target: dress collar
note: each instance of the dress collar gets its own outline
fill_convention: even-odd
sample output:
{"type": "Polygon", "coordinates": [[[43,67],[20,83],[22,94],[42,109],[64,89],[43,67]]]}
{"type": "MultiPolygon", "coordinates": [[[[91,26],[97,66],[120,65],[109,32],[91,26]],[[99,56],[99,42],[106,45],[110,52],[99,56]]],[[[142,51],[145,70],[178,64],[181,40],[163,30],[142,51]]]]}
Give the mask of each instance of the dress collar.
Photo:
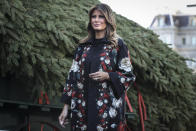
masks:
{"type": "Polygon", "coordinates": [[[97,44],[109,44],[110,43],[109,39],[108,41],[106,37],[99,39],[92,38],[90,39],[85,43],[94,45],[97,44]]]}

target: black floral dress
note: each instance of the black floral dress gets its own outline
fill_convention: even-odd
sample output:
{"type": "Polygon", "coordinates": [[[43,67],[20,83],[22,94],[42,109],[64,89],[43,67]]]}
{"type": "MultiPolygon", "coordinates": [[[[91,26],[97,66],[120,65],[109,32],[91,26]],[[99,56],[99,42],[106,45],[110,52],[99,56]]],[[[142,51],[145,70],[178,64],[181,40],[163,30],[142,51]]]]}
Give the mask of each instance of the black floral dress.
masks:
{"type": "Polygon", "coordinates": [[[71,111],[70,115],[71,119],[71,130],[74,131],[86,130],[91,131],[105,131],[107,130],[112,131],[112,130],[116,131],[119,123],[123,119],[124,115],[124,100],[123,98],[125,90],[128,88],[129,84],[135,81],[135,76],[133,73],[132,66],[130,61],[129,52],[127,47],[119,37],[118,42],[118,47],[113,47],[111,43],[105,38],[100,39],[93,39],[84,44],[79,45],[75,52],[73,61],[64,89],[61,101],[71,106],[71,111]],[[109,73],[110,80],[101,81],[97,81],[89,78],[89,74],[98,71],[103,71],[109,73]]]}

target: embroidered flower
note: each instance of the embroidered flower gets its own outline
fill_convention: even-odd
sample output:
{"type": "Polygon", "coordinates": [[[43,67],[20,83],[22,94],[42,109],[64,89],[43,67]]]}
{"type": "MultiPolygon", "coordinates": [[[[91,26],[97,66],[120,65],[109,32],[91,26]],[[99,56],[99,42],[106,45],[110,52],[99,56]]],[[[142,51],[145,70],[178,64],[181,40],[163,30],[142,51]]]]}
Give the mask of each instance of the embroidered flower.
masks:
{"type": "Polygon", "coordinates": [[[103,84],[102,82],[102,87],[105,88],[107,88],[107,83],[105,81],[103,84]]]}
{"type": "Polygon", "coordinates": [[[103,131],[103,126],[102,128],[99,124],[97,127],[97,131],[103,131]]]}
{"type": "Polygon", "coordinates": [[[108,100],[106,99],[104,99],[104,103],[107,104],[108,102],[108,100]]]}
{"type": "Polygon", "coordinates": [[[81,64],[81,60],[77,63],[79,63],[80,66],[81,64]]]}
{"type": "Polygon", "coordinates": [[[114,108],[110,107],[109,114],[111,118],[112,118],[116,117],[117,113],[117,112],[114,108]]]}
{"type": "Polygon", "coordinates": [[[82,104],[83,108],[86,104],[85,101],[83,101],[82,104]]]}
{"type": "Polygon", "coordinates": [[[82,117],[82,113],[80,112],[77,113],[78,117],[82,117]]]}
{"type": "Polygon", "coordinates": [[[84,75],[84,70],[80,71],[82,72],[82,75],[84,75]]]}
{"type": "Polygon", "coordinates": [[[78,101],[79,105],[81,102],[80,98],[78,101]]]}
{"type": "Polygon", "coordinates": [[[97,100],[97,105],[100,106],[104,105],[103,104],[103,101],[99,100],[98,102],[97,100]]]}
{"type": "Polygon", "coordinates": [[[79,82],[77,84],[79,89],[83,89],[83,84],[79,82]]]}
{"type": "Polygon", "coordinates": [[[100,65],[99,71],[103,72],[104,71],[102,67],[100,65]]]}
{"type": "Polygon", "coordinates": [[[105,118],[108,116],[106,112],[105,112],[102,117],[105,118]]]}
{"type": "Polygon", "coordinates": [[[70,71],[77,72],[79,69],[78,62],[74,60],[73,59],[72,67],[71,65],[70,71]]]}
{"type": "Polygon", "coordinates": [[[86,131],[87,127],[88,126],[84,125],[81,127],[81,130],[86,131]]]}
{"type": "Polygon", "coordinates": [[[118,126],[115,124],[111,124],[111,128],[116,128],[118,126]]]}
{"type": "Polygon", "coordinates": [[[75,100],[72,99],[71,102],[71,109],[74,109],[76,105],[75,100]]]}
{"type": "Polygon", "coordinates": [[[72,95],[72,91],[71,89],[68,93],[67,91],[67,95],[70,96],[72,95]]]}
{"type": "Polygon", "coordinates": [[[127,57],[125,58],[123,58],[120,63],[119,68],[127,72],[133,71],[132,70],[132,66],[129,58],[127,57]]]}
{"type": "Polygon", "coordinates": [[[110,59],[105,59],[105,63],[108,64],[110,63],[110,59]]]}
{"type": "Polygon", "coordinates": [[[100,60],[103,61],[104,59],[104,57],[100,57],[100,60]]]}
{"type": "Polygon", "coordinates": [[[128,83],[131,79],[129,78],[127,78],[128,83]]]}
{"type": "Polygon", "coordinates": [[[125,78],[123,77],[121,78],[120,79],[121,83],[124,83],[125,82],[125,78]]]}
{"type": "Polygon", "coordinates": [[[109,91],[110,96],[114,97],[114,94],[112,88],[111,90],[111,86],[109,89],[110,93],[109,91]]]}
{"type": "Polygon", "coordinates": [[[119,99],[113,98],[112,103],[112,104],[115,108],[119,108],[122,104],[122,99],[121,98],[119,99]]]}

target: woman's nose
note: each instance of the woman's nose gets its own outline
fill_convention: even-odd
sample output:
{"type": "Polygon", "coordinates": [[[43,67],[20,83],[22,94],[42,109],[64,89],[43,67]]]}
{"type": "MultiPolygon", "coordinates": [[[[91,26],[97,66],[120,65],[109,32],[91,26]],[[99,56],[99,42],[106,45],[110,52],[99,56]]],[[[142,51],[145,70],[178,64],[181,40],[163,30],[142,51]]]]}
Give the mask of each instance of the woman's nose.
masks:
{"type": "Polygon", "coordinates": [[[96,18],[93,20],[97,21],[98,19],[98,17],[94,17],[96,18]]]}
{"type": "Polygon", "coordinates": [[[99,20],[99,16],[96,16],[95,20],[98,21],[99,20]]]}

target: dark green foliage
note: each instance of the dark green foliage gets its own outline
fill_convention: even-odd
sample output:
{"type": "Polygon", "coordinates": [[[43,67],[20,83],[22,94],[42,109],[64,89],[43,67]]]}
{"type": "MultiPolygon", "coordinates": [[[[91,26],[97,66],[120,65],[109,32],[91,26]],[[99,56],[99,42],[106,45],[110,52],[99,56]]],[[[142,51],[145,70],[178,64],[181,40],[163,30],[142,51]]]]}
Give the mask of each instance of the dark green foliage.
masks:
{"type": "MultiPolygon", "coordinates": [[[[192,115],[190,123],[188,123],[188,127],[189,125],[188,130],[189,131],[195,131],[196,127],[196,123],[195,125],[196,121],[196,110],[192,115]]],[[[193,84],[194,88],[194,92],[196,92],[196,72],[193,76],[194,83],[193,84]]],[[[196,99],[195,98],[193,102],[196,103],[196,99]]]]}
{"type": "Polygon", "coordinates": [[[86,35],[82,32],[86,31],[87,17],[86,13],[92,4],[91,2],[83,2],[77,3],[76,1],[54,0],[45,1],[37,0],[33,1],[29,0],[19,1],[12,1],[2,0],[0,4],[0,31],[1,43],[0,47],[1,57],[0,56],[1,64],[1,69],[0,67],[1,76],[5,76],[8,74],[14,75],[22,78],[24,77],[29,78],[29,82],[28,82],[32,89],[38,90],[44,90],[48,92],[53,96],[60,95],[65,81],[66,75],[68,71],[70,66],[74,48],[79,39],[83,38],[86,35]],[[80,4],[85,5],[81,7],[80,4]]]}
{"type": "MultiPolygon", "coordinates": [[[[55,96],[60,96],[72,59],[74,49],[77,45],[78,41],[87,34],[86,29],[88,21],[88,15],[87,13],[91,6],[99,2],[96,0],[91,0],[87,1],[75,0],[22,0],[14,1],[0,0],[0,75],[3,77],[10,75],[16,78],[27,81],[26,88],[31,88],[33,92],[43,90],[48,92],[51,98],[55,96]]],[[[190,121],[195,121],[196,111],[196,99],[194,78],[191,70],[187,68],[184,58],[180,56],[169,48],[151,31],[143,28],[131,21],[117,14],[117,29],[118,33],[124,40],[128,46],[137,79],[136,82],[142,93],[147,109],[148,119],[145,123],[146,129],[148,131],[183,131],[196,130],[194,123],[190,121]]],[[[135,112],[137,112],[137,91],[133,88],[131,88],[128,93],[131,102],[135,112]]],[[[139,119],[137,115],[135,120],[129,121],[137,131],[139,119]]]]}
{"type": "MultiPolygon", "coordinates": [[[[169,48],[161,41],[158,38],[152,31],[144,29],[140,27],[135,23],[129,21],[121,16],[117,17],[118,28],[119,34],[123,37],[129,48],[131,56],[135,71],[137,81],[136,82],[138,86],[142,92],[148,111],[148,118],[149,122],[146,122],[146,126],[149,130],[153,130],[157,131],[162,130],[174,130],[183,131],[188,129],[186,127],[190,121],[190,118],[193,117],[193,114],[196,114],[196,107],[195,103],[196,97],[193,82],[192,70],[188,69],[185,62],[185,58],[180,56],[169,48]]],[[[136,98],[134,89],[130,89],[129,92],[130,100],[136,103],[136,98]]],[[[134,107],[138,107],[135,104],[134,107]]]]}

